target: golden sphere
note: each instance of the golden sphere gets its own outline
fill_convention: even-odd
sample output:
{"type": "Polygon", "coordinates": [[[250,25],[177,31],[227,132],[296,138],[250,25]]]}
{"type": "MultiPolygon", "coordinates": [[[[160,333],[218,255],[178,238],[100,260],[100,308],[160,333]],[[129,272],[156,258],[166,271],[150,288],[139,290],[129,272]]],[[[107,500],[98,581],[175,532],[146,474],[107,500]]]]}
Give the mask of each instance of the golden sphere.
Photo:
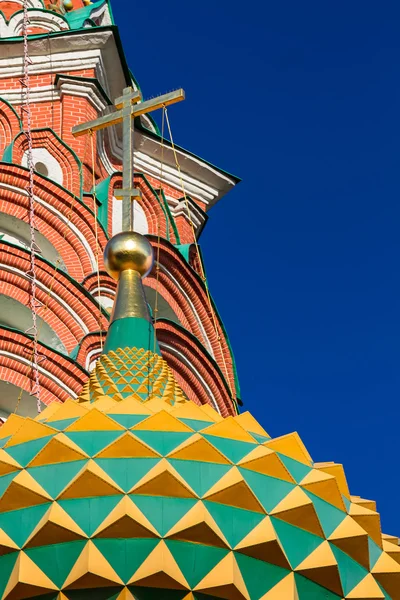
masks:
{"type": "Polygon", "coordinates": [[[143,277],[149,274],[152,268],[154,260],[154,254],[153,249],[147,238],[140,234],[132,231],[128,231],[119,233],[112,237],[107,244],[104,253],[104,261],[105,267],[110,276],[118,280],[121,272],[125,270],[130,270],[137,271],[143,277]]]}

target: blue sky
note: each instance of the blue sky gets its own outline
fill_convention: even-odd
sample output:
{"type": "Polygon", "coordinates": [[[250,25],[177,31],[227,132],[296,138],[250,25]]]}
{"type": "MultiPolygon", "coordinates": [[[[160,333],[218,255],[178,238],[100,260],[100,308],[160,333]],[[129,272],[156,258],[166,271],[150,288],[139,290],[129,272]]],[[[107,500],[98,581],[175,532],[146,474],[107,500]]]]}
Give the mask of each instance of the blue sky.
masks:
{"type": "Polygon", "coordinates": [[[400,525],[397,517],[400,362],[400,294],[399,271],[400,192],[399,177],[400,141],[400,4],[392,0],[379,5],[371,1],[325,3],[320,1],[240,2],[223,0],[194,3],[174,0],[135,4],[114,0],[113,7],[131,69],[141,84],[145,97],[183,86],[188,99],[168,111],[176,142],[242,178],[242,183],[209,213],[210,219],[201,240],[210,286],[234,346],[245,408],[251,411],[274,437],[297,429],[315,461],[344,462],[351,493],[378,501],[385,533],[400,534],[400,525]]]}

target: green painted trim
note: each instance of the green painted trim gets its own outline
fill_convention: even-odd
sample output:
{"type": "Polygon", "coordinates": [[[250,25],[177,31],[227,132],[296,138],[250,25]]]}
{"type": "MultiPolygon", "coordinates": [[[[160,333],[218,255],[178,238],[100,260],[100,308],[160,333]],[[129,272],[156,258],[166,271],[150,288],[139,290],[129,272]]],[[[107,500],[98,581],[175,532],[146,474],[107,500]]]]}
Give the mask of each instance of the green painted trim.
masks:
{"type": "MultiPolygon", "coordinates": [[[[80,369],[85,376],[89,377],[90,373],[85,369],[77,362],[67,354],[64,354],[48,345],[43,342],[39,342],[42,346],[70,363],[80,369]]],[[[3,325],[1,325],[0,330],[8,331],[11,333],[17,333],[24,336],[28,339],[33,340],[33,336],[30,335],[21,330],[3,325]]]]}
{"type": "Polygon", "coordinates": [[[105,344],[103,354],[128,347],[133,348],[142,348],[147,351],[150,351],[161,356],[157,340],[154,349],[154,329],[152,323],[144,319],[135,317],[125,317],[112,322],[108,330],[105,344]]]}
{"type": "Polygon", "coordinates": [[[188,264],[190,266],[189,260],[190,250],[190,248],[194,245],[191,243],[187,244],[180,245],[182,244],[176,244],[174,245],[175,247],[180,253],[188,264]]]}
{"type": "Polygon", "coordinates": [[[96,185],[95,192],[92,188],[91,194],[95,193],[96,199],[100,205],[98,208],[97,214],[98,218],[102,224],[106,232],[108,231],[108,200],[110,184],[112,176],[112,175],[102,181],[96,185]]]}
{"type": "Polygon", "coordinates": [[[67,12],[65,16],[69,25],[71,29],[79,29],[83,28],[84,23],[87,23],[88,21],[92,21],[93,27],[97,27],[91,17],[93,11],[98,8],[104,5],[107,5],[111,19],[114,25],[114,20],[111,11],[111,6],[106,0],[102,2],[96,2],[94,3],[76,10],[72,10],[71,12],[67,12]]]}
{"type": "Polygon", "coordinates": [[[6,100],[2,97],[0,95],[0,101],[7,105],[12,111],[17,118],[19,122],[20,129],[22,130],[22,120],[10,102],[6,100]]]}
{"type": "Polygon", "coordinates": [[[74,76],[69,75],[65,75],[61,73],[57,73],[53,83],[56,85],[60,79],[65,79],[67,80],[80,82],[81,81],[93,83],[105,101],[108,105],[112,106],[113,104],[112,102],[97,78],[74,76]]]}

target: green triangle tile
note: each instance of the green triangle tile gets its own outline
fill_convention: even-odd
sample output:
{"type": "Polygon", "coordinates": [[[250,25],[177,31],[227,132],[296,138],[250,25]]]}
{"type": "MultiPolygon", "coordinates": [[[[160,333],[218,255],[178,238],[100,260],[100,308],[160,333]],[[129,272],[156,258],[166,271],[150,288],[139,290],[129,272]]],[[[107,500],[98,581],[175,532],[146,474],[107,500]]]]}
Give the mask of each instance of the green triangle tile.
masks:
{"type": "Polygon", "coordinates": [[[198,501],[194,499],[161,497],[140,495],[136,495],[129,496],[162,536],[166,534],[194,505],[198,501]]]}
{"type": "Polygon", "coordinates": [[[271,520],[278,537],[289,561],[293,569],[294,569],[310,554],[322,543],[323,539],[304,530],[296,527],[272,516],[271,520]]]}
{"type": "Polygon", "coordinates": [[[84,531],[89,536],[93,534],[100,524],[113,509],[122,498],[118,495],[88,498],[83,498],[63,500],[57,501],[60,505],[84,531]]]}
{"type": "Polygon", "coordinates": [[[239,467],[239,469],[245,480],[268,513],[296,486],[289,482],[288,482],[239,467]]]}
{"type": "Polygon", "coordinates": [[[209,425],[213,424],[208,421],[204,421],[195,419],[191,419],[181,418],[180,421],[185,424],[192,428],[192,429],[196,431],[200,431],[205,428],[211,426],[209,425]]]}
{"type": "Polygon", "coordinates": [[[132,430],[132,433],[164,457],[194,434],[191,432],[186,433],[180,432],[164,432],[156,431],[132,430]]]}
{"type": "Polygon", "coordinates": [[[66,579],[72,568],[86,544],[85,540],[65,543],[39,547],[25,550],[26,553],[33,561],[53,582],[57,587],[61,587],[66,579]]]}
{"type": "Polygon", "coordinates": [[[123,414],[109,414],[109,416],[122,426],[128,429],[133,427],[146,418],[146,415],[123,414]]]}
{"type": "Polygon", "coordinates": [[[200,497],[204,494],[220,479],[232,468],[231,465],[222,465],[205,462],[176,459],[169,459],[170,463],[200,497]]]}
{"type": "Polygon", "coordinates": [[[261,435],[260,434],[252,433],[251,432],[252,437],[254,437],[258,442],[262,444],[263,443],[271,439],[270,437],[261,435]]]}
{"type": "Polygon", "coordinates": [[[80,447],[85,452],[90,456],[94,456],[104,448],[110,444],[124,433],[121,431],[100,431],[92,432],[86,431],[80,432],[65,432],[65,435],[80,447]]]}
{"type": "Polygon", "coordinates": [[[15,472],[1,476],[0,479],[0,497],[2,496],[18,473],[18,471],[15,471],[15,472]]]}
{"type": "Polygon", "coordinates": [[[159,542],[159,539],[94,539],[93,542],[117,573],[126,584],[139,567],[159,542]]]}
{"type": "Polygon", "coordinates": [[[312,501],[313,503],[323,530],[326,537],[329,537],[348,514],[303,488],[303,490],[312,501]]]}
{"type": "Polygon", "coordinates": [[[13,552],[0,557],[0,598],[2,598],[12,571],[19,554],[18,552],[13,552]]]}
{"type": "Polygon", "coordinates": [[[290,572],[286,569],[246,556],[240,553],[234,553],[249,594],[250,598],[260,598],[265,594],[284,578],[290,572]]]}
{"type": "Polygon", "coordinates": [[[382,553],[382,549],[369,537],[368,536],[369,554],[370,570],[374,567],[377,561],[380,557],[382,553]]]}
{"type": "Polygon", "coordinates": [[[280,459],[288,470],[297,483],[299,483],[312,469],[308,466],[295,460],[280,453],[277,453],[280,459]]]}
{"type": "Polygon", "coordinates": [[[0,527],[18,546],[22,546],[25,542],[44,515],[50,506],[50,502],[36,506],[12,511],[0,514],[0,527]]]}
{"type": "Polygon", "coordinates": [[[222,531],[227,540],[232,547],[236,546],[252,529],[254,529],[266,515],[209,501],[203,501],[206,507],[222,531]]]}
{"type": "Polygon", "coordinates": [[[295,576],[296,585],[299,598],[299,600],[340,600],[340,596],[337,595],[323,587],[296,573],[295,576]]]}
{"type": "Polygon", "coordinates": [[[161,460],[157,458],[112,458],[110,459],[94,459],[97,464],[126,492],[127,492],[149,471],[161,460]]]}
{"type": "Polygon", "coordinates": [[[46,424],[60,431],[62,431],[77,420],[79,418],[77,417],[73,418],[72,418],[55,421],[50,422],[46,422],[46,424]]]}
{"type": "Polygon", "coordinates": [[[81,469],[88,460],[80,460],[66,463],[59,463],[50,465],[28,468],[26,469],[32,476],[47,492],[52,498],[56,498],[59,494],[69,483],[81,469]]]}
{"type": "Polygon", "coordinates": [[[0,442],[0,448],[3,448],[5,445],[9,440],[12,436],[11,435],[1,439],[0,442]]]}
{"type": "Polygon", "coordinates": [[[205,438],[216,448],[221,452],[230,460],[234,463],[237,463],[257,446],[256,444],[223,438],[206,434],[204,434],[204,438],[205,438]]]}
{"type": "Polygon", "coordinates": [[[204,577],[208,573],[224,558],[229,551],[219,548],[197,544],[179,541],[167,540],[166,543],[184,576],[191,588],[195,587],[204,577]]]}
{"type": "Polygon", "coordinates": [[[342,494],[342,499],[345,505],[347,512],[349,512],[351,506],[351,502],[342,494]]]}
{"type": "Polygon", "coordinates": [[[21,466],[25,467],[42,449],[48,442],[53,436],[47,436],[38,440],[34,440],[6,448],[6,450],[10,456],[16,460],[21,466]]]}
{"type": "Polygon", "coordinates": [[[332,544],[330,544],[332,550],[335,556],[338,566],[343,589],[345,595],[349,594],[353,589],[368,573],[362,566],[345,553],[343,552],[332,544]]]}

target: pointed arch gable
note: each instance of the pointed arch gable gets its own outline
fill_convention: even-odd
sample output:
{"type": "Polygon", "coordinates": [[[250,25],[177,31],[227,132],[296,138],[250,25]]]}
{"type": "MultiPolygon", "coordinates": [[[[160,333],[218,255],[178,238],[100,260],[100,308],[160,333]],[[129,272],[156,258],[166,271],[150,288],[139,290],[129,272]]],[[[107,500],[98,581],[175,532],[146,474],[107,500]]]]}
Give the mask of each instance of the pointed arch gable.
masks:
{"type": "MultiPolygon", "coordinates": [[[[82,193],[82,169],[80,160],[72,149],[63,141],[55,133],[51,128],[32,129],[32,136],[33,150],[43,149],[56,161],[62,173],[62,182],[55,178],[54,181],[71,192],[76,196],[81,197],[82,193]]],[[[24,164],[24,156],[28,148],[28,143],[25,135],[18,133],[14,140],[12,148],[11,162],[18,164],[24,164]]],[[[51,165],[50,165],[48,178],[52,180],[51,173],[51,165]]]]}

